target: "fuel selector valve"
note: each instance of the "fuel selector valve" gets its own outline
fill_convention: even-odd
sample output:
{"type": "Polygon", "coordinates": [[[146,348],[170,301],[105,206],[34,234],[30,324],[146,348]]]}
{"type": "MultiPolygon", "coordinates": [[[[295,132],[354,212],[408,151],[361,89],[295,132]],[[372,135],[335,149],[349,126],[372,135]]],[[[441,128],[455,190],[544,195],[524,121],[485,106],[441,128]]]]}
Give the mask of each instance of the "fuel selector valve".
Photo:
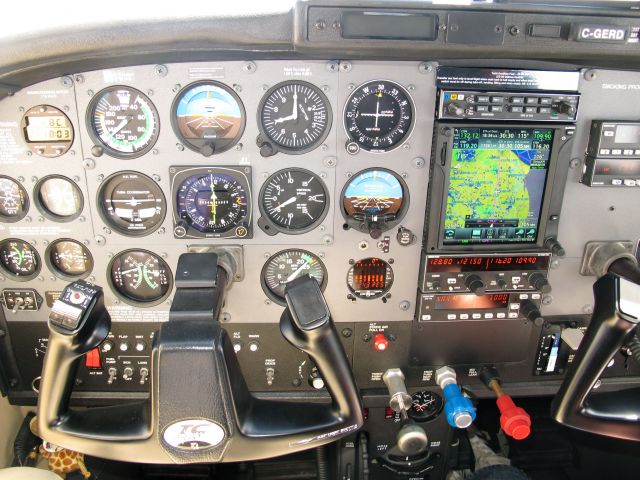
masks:
{"type": "Polygon", "coordinates": [[[496,367],[484,367],[480,370],[479,375],[485,386],[494,392],[497,398],[496,404],[501,414],[500,421],[500,425],[505,434],[517,440],[522,440],[528,437],[531,431],[531,419],[528,413],[522,408],[517,406],[509,395],[506,394],[502,388],[500,378],[496,367]]]}
{"type": "Polygon", "coordinates": [[[439,368],[435,373],[436,381],[443,391],[445,400],[445,405],[444,409],[447,421],[451,427],[464,429],[469,427],[476,418],[476,411],[470,399],[464,396],[460,388],[457,383],[457,379],[455,371],[453,368],[447,366],[439,368]]]}

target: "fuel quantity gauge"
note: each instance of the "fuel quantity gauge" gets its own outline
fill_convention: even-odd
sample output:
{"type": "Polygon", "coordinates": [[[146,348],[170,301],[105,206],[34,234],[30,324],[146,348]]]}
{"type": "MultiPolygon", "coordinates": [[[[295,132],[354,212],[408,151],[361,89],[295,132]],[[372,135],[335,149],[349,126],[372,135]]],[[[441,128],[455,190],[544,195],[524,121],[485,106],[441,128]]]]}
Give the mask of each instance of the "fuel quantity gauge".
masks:
{"type": "Polygon", "coordinates": [[[11,223],[21,220],[27,213],[29,205],[28,195],[25,189],[15,180],[9,177],[4,176],[0,176],[0,221],[11,223]]]}
{"type": "Polygon", "coordinates": [[[40,270],[40,258],[36,250],[28,242],[18,239],[5,239],[0,244],[0,265],[7,275],[13,278],[14,280],[25,281],[32,279],[37,276],[40,270]]]}
{"type": "Polygon", "coordinates": [[[168,265],[162,258],[146,250],[127,250],[118,254],[111,262],[109,268],[110,275],[109,279],[112,287],[117,295],[126,302],[134,305],[145,306],[150,306],[158,304],[168,296],[172,287],[172,275],[168,265]]]}

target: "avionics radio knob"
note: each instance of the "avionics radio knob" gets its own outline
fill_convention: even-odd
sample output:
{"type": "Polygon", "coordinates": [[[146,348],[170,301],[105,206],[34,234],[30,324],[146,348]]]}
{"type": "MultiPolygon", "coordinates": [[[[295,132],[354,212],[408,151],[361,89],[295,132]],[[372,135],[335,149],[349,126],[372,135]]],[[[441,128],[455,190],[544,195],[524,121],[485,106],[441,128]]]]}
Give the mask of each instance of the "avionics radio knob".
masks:
{"type": "Polygon", "coordinates": [[[528,281],[531,287],[535,288],[534,289],[546,294],[551,292],[552,289],[551,286],[547,280],[542,274],[538,273],[534,273],[529,276],[528,281]]]}
{"type": "Polygon", "coordinates": [[[561,101],[558,105],[557,109],[559,113],[563,113],[568,115],[572,115],[576,113],[576,107],[570,103],[566,101],[561,101]]]}
{"type": "Polygon", "coordinates": [[[482,279],[477,275],[474,274],[469,276],[465,280],[465,285],[470,291],[479,296],[485,295],[486,290],[486,286],[482,279]]]}
{"type": "Polygon", "coordinates": [[[531,300],[526,300],[521,303],[520,310],[521,314],[530,321],[536,323],[540,324],[543,320],[542,315],[538,308],[531,300]]]}
{"type": "Polygon", "coordinates": [[[447,107],[448,112],[452,115],[460,117],[464,116],[465,110],[464,108],[463,108],[459,105],[455,103],[450,103],[447,107]]]}

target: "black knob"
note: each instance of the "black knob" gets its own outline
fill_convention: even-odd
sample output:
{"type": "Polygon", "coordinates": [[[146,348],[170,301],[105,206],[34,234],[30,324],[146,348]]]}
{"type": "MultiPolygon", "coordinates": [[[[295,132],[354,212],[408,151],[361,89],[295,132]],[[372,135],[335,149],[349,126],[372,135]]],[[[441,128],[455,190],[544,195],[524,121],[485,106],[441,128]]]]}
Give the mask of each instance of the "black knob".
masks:
{"type": "Polygon", "coordinates": [[[542,315],[538,308],[531,300],[526,300],[521,303],[520,310],[523,316],[529,320],[535,323],[539,323],[543,321],[542,315]]]}
{"type": "Polygon", "coordinates": [[[463,116],[466,110],[459,105],[455,103],[450,103],[447,108],[448,112],[453,115],[458,116],[463,116]]]}
{"type": "Polygon", "coordinates": [[[276,153],[271,143],[265,142],[260,147],[260,155],[264,157],[268,157],[273,155],[276,153]]]}
{"type": "Polygon", "coordinates": [[[212,142],[207,142],[200,148],[200,152],[203,156],[207,157],[212,156],[215,152],[215,146],[212,142]]]}
{"type": "Polygon", "coordinates": [[[474,274],[469,276],[465,279],[465,286],[472,292],[479,296],[484,295],[486,291],[486,287],[483,281],[479,276],[474,274]]]}
{"type": "Polygon", "coordinates": [[[405,424],[400,430],[397,435],[397,445],[400,451],[409,456],[412,456],[420,454],[426,451],[429,445],[429,439],[424,429],[418,425],[412,424],[405,424]]]}
{"type": "Polygon", "coordinates": [[[528,281],[529,283],[534,289],[546,294],[551,292],[551,286],[547,280],[546,277],[539,273],[534,273],[529,276],[528,281]]]}
{"type": "Polygon", "coordinates": [[[568,115],[572,115],[576,113],[576,107],[570,103],[566,101],[561,101],[558,105],[557,109],[559,113],[563,113],[568,115]]]}
{"type": "Polygon", "coordinates": [[[545,240],[544,244],[545,248],[549,249],[553,255],[560,257],[565,257],[566,252],[562,246],[555,237],[550,237],[545,240]]]}
{"type": "Polygon", "coordinates": [[[497,284],[498,285],[500,289],[507,289],[508,285],[508,283],[503,279],[498,279],[497,284]]]}
{"type": "Polygon", "coordinates": [[[434,280],[431,284],[431,289],[437,291],[439,291],[441,288],[441,284],[439,280],[434,280]]]}

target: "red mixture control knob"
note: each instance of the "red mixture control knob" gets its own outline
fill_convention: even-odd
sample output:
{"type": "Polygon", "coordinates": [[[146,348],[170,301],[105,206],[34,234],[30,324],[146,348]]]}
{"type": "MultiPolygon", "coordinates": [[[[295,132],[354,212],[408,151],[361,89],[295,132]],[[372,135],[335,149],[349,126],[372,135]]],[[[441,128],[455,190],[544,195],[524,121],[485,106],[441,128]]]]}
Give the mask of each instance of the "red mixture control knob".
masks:
{"type": "Polygon", "coordinates": [[[495,401],[501,413],[500,424],[503,431],[508,435],[517,440],[523,440],[529,436],[531,429],[531,421],[530,417],[526,411],[520,407],[517,407],[509,395],[502,395],[495,401]]]}
{"type": "Polygon", "coordinates": [[[389,341],[384,333],[379,333],[374,336],[374,349],[378,351],[386,351],[389,345],[389,341]]]}

